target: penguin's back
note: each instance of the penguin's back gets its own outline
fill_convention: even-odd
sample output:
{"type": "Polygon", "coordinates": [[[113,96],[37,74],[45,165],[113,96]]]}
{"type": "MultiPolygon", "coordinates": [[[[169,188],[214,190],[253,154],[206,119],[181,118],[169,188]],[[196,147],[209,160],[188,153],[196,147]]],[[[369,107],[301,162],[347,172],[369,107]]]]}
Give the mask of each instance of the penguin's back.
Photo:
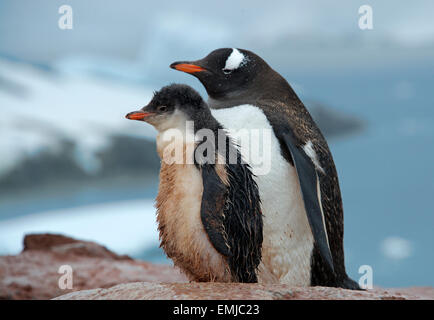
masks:
{"type": "Polygon", "coordinates": [[[258,281],[264,283],[285,283],[296,286],[309,286],[311,282],[311,258],[314,241],[306,213],[295,168],[283,158],[279,143],[267,118],[261,109],[252,105],[241,105],[224,109],[212,110],[212,116],[228,130],[228,134],[240,145],[240,150],[243,157],[250,165],[258,186],[263,216],[263,231],[262,262],[259,267],[258,281]]]}

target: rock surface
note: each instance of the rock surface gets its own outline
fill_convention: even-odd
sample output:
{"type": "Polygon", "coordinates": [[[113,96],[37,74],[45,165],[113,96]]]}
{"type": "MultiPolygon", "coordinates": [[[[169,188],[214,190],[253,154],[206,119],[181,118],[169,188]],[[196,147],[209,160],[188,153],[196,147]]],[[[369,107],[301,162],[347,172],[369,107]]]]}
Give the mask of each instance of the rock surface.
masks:
{"type": "Polygon", "coordinates": [[[23,252],[16,256],[0,256],[0,299],[49,299],[72,291],[99,288],[108,288],[123,283],[142,281],[149,282],[185,282],[186,278],[176,269],[170,266],[152,264],[134,260],[126,256],[120,256],[93,242],[80,241],[59,235],[40,234],[25,236],[23,252]],[[68,265],[72,267],[73,273],[73,289],[59,289],[59,280],[64,274],[58,272],[61,265],[68,265]]]}
{"type": "Polygon", "coordinates": [[[201,283],[188,283],[185,277],[174,266],[156,265],[131,259],[127,256],[120,256],[95,243],[77,240],[59,235],[42,234],[26,236],[24,240],[24,251],[16,256],[0,256],[0,299],[48,299],[57,297],[56,299],[220,299],[434,299],[434,288],[376,289],[365,291],[355,291],[333,288],[320,287],[296,288],[284,285],[201,283]],[[70,265],[73,271],[73,289],[59,289],[59,279],[64,275],[58,271],[61,265],[70,265]]]}
{"type": "Polygon", "coordinates": [[[434,288],[416,288],[391,290],[375,289],[367,291],[356,291],[325,287],[319,287],[299,288],[281,284],[281,285],[242,284],[234,283],[229,284],[223,283],[156,283],[138,282],[134,283],[121,284],[108,289],[96,289],[74,292],[55,298],[61,300],[79,300],[122,299],[131,300],[145,299],[190,300],[218,299],[225,300],[231,299],[240,300],[288,300],[292,299],[303,300],[346,300],[350,299],[365,300],[396,300],[419,299],[434,299],[434,288]]]}

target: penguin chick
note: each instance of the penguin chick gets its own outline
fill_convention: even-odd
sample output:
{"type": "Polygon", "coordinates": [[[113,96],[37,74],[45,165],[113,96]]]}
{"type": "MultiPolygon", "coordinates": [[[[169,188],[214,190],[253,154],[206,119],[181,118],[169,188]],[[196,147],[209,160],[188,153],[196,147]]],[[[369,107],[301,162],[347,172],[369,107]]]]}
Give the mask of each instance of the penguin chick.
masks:
{"type": "Polygon", "coordinates": [[[147,122],[157,129],[157,150],[161,160],[159,192],[156,201],[158,227],[160,235],[160,245],[170,259],[193,281],[240,282],[257,282],[257,269],[261,261],[262,235],[262,216],[258,189],[249,165],[244,162],[238,149],[226,133],[224,129],[212,115],[207,105],[196,91],[185,85],[172,84],[155,93],[149,104],[138,111],[128,113],[125,118],[147,122]]]}

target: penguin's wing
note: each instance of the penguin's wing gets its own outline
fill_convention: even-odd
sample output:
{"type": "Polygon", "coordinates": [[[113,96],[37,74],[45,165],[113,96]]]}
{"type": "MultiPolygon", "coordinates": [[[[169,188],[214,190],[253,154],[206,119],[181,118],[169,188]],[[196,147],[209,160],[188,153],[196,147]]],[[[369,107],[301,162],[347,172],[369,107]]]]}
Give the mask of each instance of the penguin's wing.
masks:
{"type": "Polygon", "coordinates": [[[282,135],[282,140],[290,152],[298,177],[301,189],[303,199],[308,219],[314,238],[321,255],[333,272],[334,271],[333,258],[330,250],[325,222],[325,218],[321,201],[321,197],[320,182],[315,164],[309,155],[302,149],[298,145],[297,140],[292,130],[288,129],[282,135]]]}
{"type": "Polygon", "coordinates": [[[224,225],[225,221],[224,207],[225,207],[228,190],[227,186],[222,182],[215,170],[215,166],[209,165],[202,165],[201,168],[203,184],[203,190],[201,208],[201,219],[205,229],[212,244],[218,252],[227,257],[231,256],[231,249],[228,240],[228,235],[224,225]]]}
{"type": "Polygon", "coordinates": [[[201,209],[201,219],[210,240],[217,251],[226,257],[234,280],[240,282],[257,282],[256,270],[261,260],[261,253],[263,237],[262,230],[262,216],[258,189],[248,164],[228,164],[217,167],[219,165],[201,165],[203,184],[203,189],[201,209]]]}

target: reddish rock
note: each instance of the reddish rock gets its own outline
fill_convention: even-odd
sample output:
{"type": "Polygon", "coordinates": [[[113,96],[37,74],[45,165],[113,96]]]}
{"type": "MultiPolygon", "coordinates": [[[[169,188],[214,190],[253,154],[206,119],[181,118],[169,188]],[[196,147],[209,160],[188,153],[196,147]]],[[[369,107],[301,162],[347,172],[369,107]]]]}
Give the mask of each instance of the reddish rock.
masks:
{"type": "Polygon", "coordinates": [[[127,256],[120,256],[93,242],[80,241],[59,235],[43,234],[39,235],[29,235],[24,238],[24,251],[16,256],[0,256],[0,299],[49,299],[72,291],[97,288],[108,288],[123,283],[142,281],[149,282],[185,282],[186,278],[176,269],[170,266],[162,265],[156,265],[140,261],[134,260],[127,256]],[[63,265],[71,265],[73,272],[73,290],[61,290],[58,285],[59,279],[63,274],[58,273],[59,267],[63,265]]]}
{"type": "Polygon", "coordinates": [[[387,300],[428,299],[434,299],[434,288],[423,288],[419,290],[396,289],[392,290],[375,289],[366,291],[357,291],[325,287],[311,287],[305,288],[291,287],[287,285],[276,285],[208,283],[153,283],[140,282],[136,283],[121,284],[108,289],[97,289],[74,292],[55,298],[61,300],[99,300],[104,299],[113,300],[120,299],[124,300],[135,299],[144,299],[195,300],[214,299],[226,300],[230,299],[243,300],[280,300],[284,299],[289,300],[295,299],[300,300],[346,300],[350,299],[365,300],[387,300]]]}
{"type": "Polygon", "coordinates": [[[42,234],[25,236],[23,252],[16,256],[0,256],[0,299],[48,299],[56,297],[56,299],[215,299],[434,299],[434,288],[378,289],[365,291],[354,291],[334,288],[320,287],[296,288],[284,285],[201,283],[188,283],[185,277],[174,267],[163,265],[155,265],[115,254],[104,247],[92,242],[81,241],[59,235],[42,234]],[[70,265],[73,271],[73,289],[67,290],[60,289],[58,283],[61,276],[58,272],[61,265],[70,265]]]}

